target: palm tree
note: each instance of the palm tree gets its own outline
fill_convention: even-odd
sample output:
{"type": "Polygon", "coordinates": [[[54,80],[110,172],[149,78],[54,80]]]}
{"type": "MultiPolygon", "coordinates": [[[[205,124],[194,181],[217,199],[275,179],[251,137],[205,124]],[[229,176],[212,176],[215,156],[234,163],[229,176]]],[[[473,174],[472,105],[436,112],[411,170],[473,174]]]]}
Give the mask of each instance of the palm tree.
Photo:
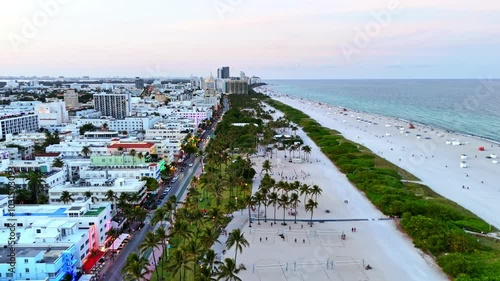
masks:
{"type": "Polygon", "coordinates": [[[291,194],[290,198],[290,202],[293,202],[294,210],[294,222],[296,225],[297,221],[297,206],[299,202],[300,202],[298,193],[295,192],[291,194]]]}
{"type": "Polygon", "coordinates": [[[310,226],[312,227],[313,222],[312,221],[313,217],[314,209],[318,207],[318,203],[315,201],[311,199],[310,198],[308,202],[305,206],[306,213],[307,212],[311,212],[310,226]]]}
{"type": "Polygon", "coordinates": [[[244,235],[239,228],[235,229],[229,233],[226,243],[226,247],[229,249],[235,246],[235,256],[234,261],[236,262],[237,258],[237,254],[239,250],[241,254],[242,250],[243,252],[243,247],[248,247],[249,243],[244,236],[244,235]]]}
{"type": "Polygon", "coordinates": [[[279,199],[278,204],[279,202],[279,207],[283,208],[283,221],[282,225],[287,225],[285,220],[286,210],[290,200],[288,195],[284,194],[283,193],[279,199]]]}
{"type": "Polygon", "coordinates": [[[144,154],[141,152],[140,151],[137,155],[137,158],[139,159],[140,163],[141,161],[144,157],[144,154]]]}
{"type": "Polygon", "coordinates": [[[106,233],[107,236],[110,237],[111,237],[111,241],[112,251],[114,251],[114,240],[120,236],[120,232],[118,230],[114,228],[110,228],[106,233]]]}
{"type": "Polygon", "coordinates": [[[322,189],[317,185],[313,185],[311,189],[310,190],[310,194],[315,196],[315,201],[317,202],[318,195],[321,195],[322,191],[322,189]]]}
{"type": "Polygon", "coordinates": [[[137,253],[133,252],[127,258],[124,266],[121,270],[125,281],[136,281],[147,280],[145,276],[149,271],[148,266],[150,265],[148,260],[144,257],[139,256],[137,253]]]}
{"type": "Polygon", "coordinates": [[[260,208],[263,201],[263,197],[261,193],[260,192],[256,192],[254,195],[255,202],[257,206],[257,217],[258,225],[260,225],[260,208]]]}
{"type": "Polygon", "coordinates": [[[88,146],[84,146],[81,151],[82,154],[86,157],[88,157],[92,152],[88,146]]]}
{"type": "Polygon", "coordinates": [[[199,259],[201,255],[199,254],[203,251],[203,247],[198,239],[191,239],[187,244],[185,248],[189,257],[193,262],[193,268],[192,266],[193,275],[196,276],[196,269],[199,265],[198,264],[199,259]]]}
{"type": "Polygon", "coordinates": [[[274,223],[276,223],[276,213],[277,205],[279,202],[279,197],[277,193],[275,192],[271,192],[268,196],[269,204],[272,204],[274,209],[274,223]]]}
{"type": "Polygon", "coordinates": [[[310,191],[310,186],[306,184],[302,184],[299,189],[300,193],[300,195],[304,195],[304,201],[303,201],[304,203],[307,202],[307,196],[309,195],[310,191]]]}
{"type": "Polygon", "coordinates": [[[166,253],[168,245],[167,244],[168,236],[165,228],[163,227],[158,227],[155,232],[156,236],[159,240],[162,246],[162,250],[161,267],[161,276],[160,280],[165,280],[163,279],[164,271],[164,264],[167,257],[166,258],[166,253]]]}
{"type": "Polygon", "coordinates": [[[267,207],[269,203],[268,201],[268,197],[269,189],[265,186],[260,185],[259,192],[262,196],[262,203],[264,206],[265,211],[264,218],[264,222],[268,223],[267,222],[267,207]]]}
{"type": "MultiPolygon", "coordinates": [[[[178,249],[174,250],[170,258],[171,262],[169,265],[167,269],[173,273],[171,274],[175,276],[178,272],[179,274],[179,280],[182,281],[183,279],[183,272],[184,270],[184,274],[187,270],[191,270],[192,269],[188,266],[190,261],[189,256],[181,249],[183,248],[176,248],[178,249]]],[[[185,274],[184,277],[185,279],[185,274]]]]}
{"type": "Polygon", "coordinates": [[[312,149],[311,148],[309,145],[306,145],[302,147],[302,151],[304,152],[304,155],[307,155],[307,161],[309,161],[309,156],[311,152],[312,149]]]}
{"type": "Polygon", "coordinates": [[[105,132],[106,131],[108,130],[108,124],[107,123],[103,123],[102,128],[105,132]]]}
{"type": "Polygon", "coordinates": [[[64,166],[64,162],[58,157],[56,158],[55,158],[52,164],[53,168],[54,167],[60,168],[64,166]]]}
{"type": "Polygon", "coordinates": [[[183,240],[187,240],[191,238],[193,234],[189,228],[189,224],[186,221],[182,220],[176,220],[171,231],[169,235],[170,237],[174,237],[176,236],[180,238],[183,238],[183,240]]]}
{"type": "Polygon", "coordinates": [[[206,280],[210,280],[213,275],[214,271],[214,267],[217,263],[216,258],[217,260],[217,255],[213,249],[208,249],[204,254],[201,261],[202,261],[202,267],[201,274],[209,278],[206,280]],[[203,273],[206,272],[205,274],[203,273]]]}
{"type": "Polygon", "coordinates": [[[116,212],[116,206],[115,201],[117,198],[117,197],[114,191],[110,189],[110,190],[107,191],[105,196],[107,201],[111,202],[113,203],[112,207],[113,205],[112,211],[113,209],[113,215],[112,213],[113,217],[116,212]]]}
{"type": "Polygon", "coordinates": [[[233,259],[229,258],[226,258],[223,263],[220,264],[218,270],[218,280],[235,281],[241,281],[243,280],[236,275],[237,274],[242,270],[247,269],[242,265],[238,266],[237,268],[236,263],[233,259]]]}
{"type": "Polygon", "coordinates": [[[161,280],[159,278],[159,272],[157,268],[157,264],[155,254],[155,249],[159,249],[161,244],[161,242],[155,232],[148,232],[145,237],[144,239],[139,246],[139,250],[143,255],[146,251],[150,250],[152,251],[154,266],[156,274],[157,280],[161,280]]]}
{"type": "Polygon", "coordinates": [[[248,209],[249,223],[249,227],[252,227],[251,222],[252,224],[251,213],[251,209],[254,208],[257,203],[255,197],[251,195],[247,195],[245,198],[245,203],[246,201],[248,209]]]}
{"type": "Polygon", "coordinates": [[[45,182],[43,178],[43,175],[39,172],[30,171],[28,175],[26,177],[27,182],[28,180],[27,187],[31,192],[31,202],[33,203],[37,202],[37,198],[41,195],[44,190],[45,182]]]}
{"type": "Polygon", "coordinates": [[[65,204],[70,203],[68,202],[72,202],[76,201],[72,198],[72,193],[69,192],[65,190],[65,191],[62,192],[60,197],[60,201],[64,203],[65,204]]]}
{"type": "Polygon", "coordinates": [[[262,165],[262,171],[265,171],[266,174],[270,174],[268,173],[272,171],[272,166],[269,160],[265,160],[262,165]]]}
{"type": "Polygon", "coordinates": [[[129,154],[132,158],[132,165],[135,165],[135,159],[136,151],[135,149],[131,149],[129,153],[129,154]]]}

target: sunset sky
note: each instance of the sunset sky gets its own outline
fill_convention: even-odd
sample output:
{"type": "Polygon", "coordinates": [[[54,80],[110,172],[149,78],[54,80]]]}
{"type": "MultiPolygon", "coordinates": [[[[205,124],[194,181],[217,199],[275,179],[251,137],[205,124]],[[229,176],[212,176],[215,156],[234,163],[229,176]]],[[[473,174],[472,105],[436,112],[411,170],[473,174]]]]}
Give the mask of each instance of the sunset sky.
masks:
{"type": "Polygon", "coordinates": [[[277,78],[322,78],[326,79],[387,78],[470,78],[500,77],[500,1],[441,0],[397,1],[362,0],[350,1],[324,0],[157,0],[134,1],[130,0],[3,0],[0,21],[0,75],[129,76],[155,76],[174,77],[194,75],[206,76],[221,66],[231,66],[232,75],[238,75],[240,70],[266,79],[277,78]],[[48,10],[43,3],[53,3],[48,10]]]}

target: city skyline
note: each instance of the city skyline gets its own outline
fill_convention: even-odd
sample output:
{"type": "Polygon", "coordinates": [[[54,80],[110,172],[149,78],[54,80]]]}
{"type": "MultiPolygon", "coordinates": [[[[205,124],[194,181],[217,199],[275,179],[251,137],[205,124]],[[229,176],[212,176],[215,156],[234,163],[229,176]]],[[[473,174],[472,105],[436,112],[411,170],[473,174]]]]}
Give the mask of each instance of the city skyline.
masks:
{"type": "Polygon", "coordinates": [[[498,77],[500,62],[497,49],[499,43],[500,21],[496,16],[500,10],[500,3],[485,0],[480,5],[466,1],[453,1],[449,0],[409,2],[401,1],[359,1],[354,4],[337,1],[316,0],[314,5],[300,1],[240,1],[218,0],[199,3],[177,1],[169,3],[154,0],[140,6],[131,1],[98,1],[46,0],[42,1],[8,1],[3,7],[10,12],[0,19],[0,76],[48,76],[137,77],[180,77],[216,75],[217,68],[228,64],[233,74],[243,70],[250,76],[256,75],[266,79],[302,79],[458,78],[498,77]]]}

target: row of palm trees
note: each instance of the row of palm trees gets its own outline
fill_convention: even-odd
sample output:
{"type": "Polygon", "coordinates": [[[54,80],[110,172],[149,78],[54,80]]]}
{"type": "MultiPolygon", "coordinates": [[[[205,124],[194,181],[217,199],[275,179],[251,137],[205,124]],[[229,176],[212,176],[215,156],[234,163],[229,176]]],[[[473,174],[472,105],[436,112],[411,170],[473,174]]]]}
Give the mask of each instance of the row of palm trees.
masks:
{"type": "Polygon", "coordinates": [[[269,172],[273,171],[269,160],[265,160],[262,165],[262,169],[265,173],[258,190],[255,194],[248,199],[250,227],[251,225],[250,208],[257,206],[257,221],[260,226],[260,209],[263,204],[264,208],[264,222],[267,222],[267,207],[272,206],[274,210],[273,220],[275,224],[277,222],[276,215],[277,208],[281,208],[283,211],[283,218],[282,225],[286,225],[286,212],[287,208],[294,208],[294,223],[297,223],[297,208],[301,202],[304,202],[304,207],[306,211],[311,213],[310,223],[312,227],[312,222],[314,211],[318,206],[318,196],[322,194],[322,189],[317,185],[312,185],[304,184],[298,181],[291,182],[281,181],[276,182],[276,180],[270,177],[269,172]],[[300,200],[300,196],[304,196],[303,201],[300,200]]]}

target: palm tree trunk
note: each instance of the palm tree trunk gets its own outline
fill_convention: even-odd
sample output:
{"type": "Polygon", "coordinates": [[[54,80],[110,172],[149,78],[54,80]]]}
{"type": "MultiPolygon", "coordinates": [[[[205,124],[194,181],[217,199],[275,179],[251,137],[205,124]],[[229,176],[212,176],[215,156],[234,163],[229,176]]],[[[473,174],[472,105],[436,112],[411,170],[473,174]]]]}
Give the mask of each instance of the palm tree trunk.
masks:
{"type": "Polygon", "coordinates": [[[257,215],[258,225],[260,225],[260,203],[258,206],[258,211],[257,209],[258,213],[257,215]]]}
{"type": "Polygon", "coordinates": [[[237,256],[238,250],[238,244],[236,244],[235,247],[235,265],[236,263],[237,256]]]}
{"type": "Polygon", "coordinates": [[[297,202],[295,202],[295,211],[294,215],[295,214],[294,222],[296,225],[297,221],[297,202]]]}
{"type": "Polygon", "coordinates": [[[283,206],[283,221],[282,225],[286,225],[285,219],[286,207],[287,206],[283,206]]]}
{"type": "Polygon", "coordinates": [[[267,204],[264,204],[265,210],[265,218],[264,222],[267,223],[267,204]]]}
{"type": "Polygon", "coordinates": [[[276,204],[274,204],[274,222],[276,225],[276,204]]]}
{"type": "Polygon", "coordinates": [[[154,270],[156,273],[158,281],[159,279],[160,281],[159,274],[157,266],[157,263],[154,251],[154,247],[152,250],[152,251],[154,266],[155,267],[154,270]]]}
{"type": "Polygon", "coordinates": [[[251,225],[252,222],[251,217],[251,208],[249,204],[248,209],[249,223],[249,227],[253,227],[251,225]]]}
{"type": "Polygon", "coordinates": [[[311,214],[310,227],[312,227],[313,223],[312,218],[313,220],[313,210],[311,210],[311,214]]]}

